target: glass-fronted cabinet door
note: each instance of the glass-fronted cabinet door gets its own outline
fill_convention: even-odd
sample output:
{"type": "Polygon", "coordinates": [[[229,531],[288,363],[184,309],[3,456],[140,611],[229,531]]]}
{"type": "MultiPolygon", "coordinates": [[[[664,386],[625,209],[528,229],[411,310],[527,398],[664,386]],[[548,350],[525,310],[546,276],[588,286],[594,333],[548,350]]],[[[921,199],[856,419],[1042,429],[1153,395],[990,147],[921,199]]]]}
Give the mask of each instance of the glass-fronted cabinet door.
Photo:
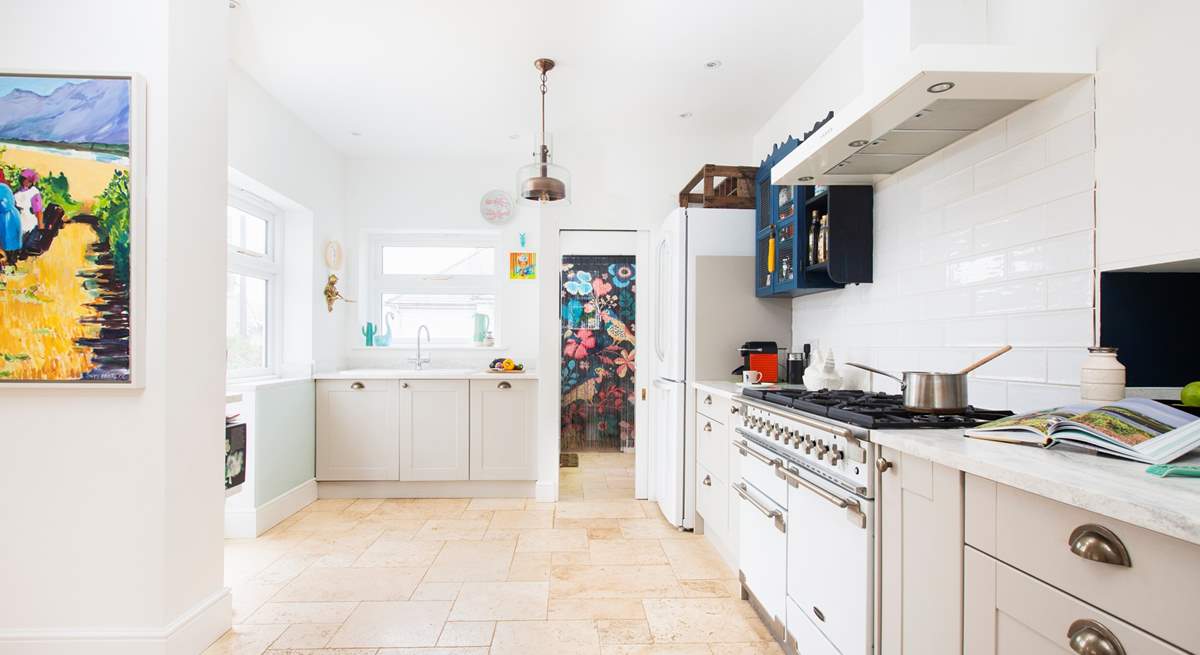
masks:
{"type": "Polygon", "coordinates": [[[773,226],[768,228],[759,234],[756,239],[755,282],[756,296],[761,297],[767,297],[773,295],[775,289],[774,284],[774,275],[770,269],[769,263],[773,254],[770,249],[771,236],[774,230],[773,226]]]}
{"type": "Polygon", "coordinates": [[[796,288],[798,259],[797,254],[797,221],[793,219],[776,225],[775,264],[772,279],[773,292],[789,291],[796,288]]]}

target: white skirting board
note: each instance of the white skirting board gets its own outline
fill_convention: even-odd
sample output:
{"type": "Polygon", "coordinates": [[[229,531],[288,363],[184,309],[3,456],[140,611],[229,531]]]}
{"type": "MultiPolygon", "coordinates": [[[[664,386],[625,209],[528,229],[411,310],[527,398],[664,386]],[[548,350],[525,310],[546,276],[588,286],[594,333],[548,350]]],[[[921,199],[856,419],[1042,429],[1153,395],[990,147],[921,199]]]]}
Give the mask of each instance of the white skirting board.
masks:
{"type": "Polygon", "coordinates": [[[252,538],[257,537],[293,514],[315,501],[318,496],[318,484],[314,479],[310,479],[275,498],[253,509],[235,508],[227,508],[225,512],[224,529],[226,538],[252,538]]]}
{"type": "Polygon", "coordinates": [[[0,655],[194,655],[203,651],[230,628],[232,621],[232,597],[228,588],[223,588],[199,603],[162,629],[139,628],[38,630],[34,631],[0,630],[0,655]]]}
{"type": "Polygon", "coordinates": [[[318,497],[323,498],[467,498],[476,497],[499,498],[535,498],[535,481],[324,481],[318,483],[318,497]]]}

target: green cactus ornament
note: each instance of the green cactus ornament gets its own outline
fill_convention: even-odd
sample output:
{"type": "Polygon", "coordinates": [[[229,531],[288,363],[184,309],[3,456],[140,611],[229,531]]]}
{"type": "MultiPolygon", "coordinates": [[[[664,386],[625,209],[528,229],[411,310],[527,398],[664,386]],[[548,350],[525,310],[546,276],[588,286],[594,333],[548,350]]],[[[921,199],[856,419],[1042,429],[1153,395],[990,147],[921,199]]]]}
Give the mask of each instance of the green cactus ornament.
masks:
{"type": "Polygon", "coordinates": [[[377,333],[377,328],[373,322],[367,322],[365,326],[360,330],[365,339],[365,345],[368,347],[373,347],[376,333],[377,333]]]}

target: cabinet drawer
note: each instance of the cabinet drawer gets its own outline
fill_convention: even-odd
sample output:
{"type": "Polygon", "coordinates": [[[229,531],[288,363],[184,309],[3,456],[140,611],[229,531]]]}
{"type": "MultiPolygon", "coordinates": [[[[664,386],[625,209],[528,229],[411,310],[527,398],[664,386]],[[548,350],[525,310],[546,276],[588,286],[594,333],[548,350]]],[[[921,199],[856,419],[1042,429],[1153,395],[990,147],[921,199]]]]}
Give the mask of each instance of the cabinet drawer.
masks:
{"type": "Polygon", "coordinates": [[[696,390],[696,399],[698,412],[709,418],[723,422],[727,421],[730,414],[731,400],[729,397],[703,390],[696,390]]]}
{"type": "Polygon", "coordinates": [[[1167,641],[1191,651],[1200,651],[1200,623],[1194,619],[1195,607],[1200,597],[1200,547],[1192,544],[1010,487],[971,477],[966,485],[967,517],[966,542],[984,552],[1167,641]],[[1101,550],[1127,552],[1129,566],[1087,559],[1074,553],[1072,545],[1099,555],[1101,550]]]}
{"type": "Polygon", "coordinates": [[[728,450],[729,434],[728,429],[723,422],[697,413],[695,425],[698,463],[723,480],[729,480],[729,457],[728,450]]]}
{"type": "Polygon", "coordinates": [[[697,469],[699,482],[697,488],[697,513],[704,518],[704,531],[716,533],[717,540],[724,544],[728,542],[728,508],[729,496],[727,492],[727,483],[702,465],[697,469]]]}
{"type": "Polygon", "coordinates": [[[969,547],[965,547],[964,558],[965,591],[964,598],[964,631],[963,652],[972,655],[1071,655],[1077,652],[1111,652],[1129,655],[1183,655],[1183,651],[1121,620],[969,547]],[[1121,649],[1082,651],[1073,651],[1070,634],[1088,626],[1090,621],[1090,632],[1121,649]]]}

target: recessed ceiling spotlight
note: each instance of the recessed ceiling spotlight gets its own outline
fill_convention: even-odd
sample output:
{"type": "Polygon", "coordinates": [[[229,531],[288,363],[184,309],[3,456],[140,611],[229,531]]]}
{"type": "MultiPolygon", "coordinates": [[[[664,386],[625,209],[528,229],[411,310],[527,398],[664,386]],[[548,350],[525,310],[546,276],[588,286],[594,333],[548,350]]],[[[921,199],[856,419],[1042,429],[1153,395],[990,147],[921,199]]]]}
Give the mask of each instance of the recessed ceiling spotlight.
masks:
{"type": "Polygon", "coordinates": [[[228,5],[230,9],[236,9],[240,6],[241,2],[240,0],[228,0],[228,5]]]}
{"type": "Polygon", "coordinates": [[[352,131],[349,133],[353,136],[357,137],[361,137],[362,133],[358,131],[352,131]]]}
{"type": "Polygon", "coordinates": [[[869,141],[861,139],[856,140],[852,141],[847,144],[851,147],[860,148],[867,145],[869,141]]]}
{"type": "Polygon", "coordinates": [[[813,181],[814,178],[811,176],[803,176],[798,178],[799,183],[800,182],[808,182],[813,181]]]}
{"type": "Polygon", "coordinates": [[[693,112],[684,112],[677,115],[682,119],[687,119],[692,117],[693,116],[693,112]]]}
{"type": "Polygon", "coordinates": [[[705,67],[709,69],[716,69],[722,67],[722,61],[713,59],[705,62],[705,67]]]}
{"type": "Polygon", "coordinates": [[[928,87],[927,90],[930,93],[942,93],[950,90],[955,87],[955,82],[942,82],[936,83],[928,87]]]}
{"type": "Polygon", "coordinates": [[[517,140],[521,137],[519,133],[512,133],[507,137],[511,140],[517,140]]]}

